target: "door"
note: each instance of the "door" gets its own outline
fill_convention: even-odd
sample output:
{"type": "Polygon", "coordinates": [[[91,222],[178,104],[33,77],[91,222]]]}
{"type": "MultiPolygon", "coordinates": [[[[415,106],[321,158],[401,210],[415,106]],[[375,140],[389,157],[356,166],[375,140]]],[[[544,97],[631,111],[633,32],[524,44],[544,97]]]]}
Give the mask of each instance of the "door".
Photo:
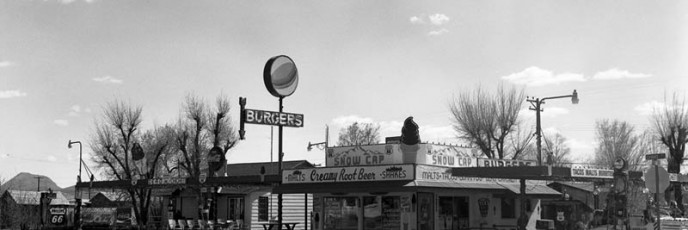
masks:
{"type": "Polygon", "coordinates": [[[468,229],[469,225],[469,206],[468,197],[459,197],[441,196],[438,201],[439,207],[439,212],[438,216],[439,222],[439,229],[444,230],[453,230],[468,229]]]}
{"type": "Polygon", "coordinates": [[[434,230],[434,198],[432,193],[418,193],[418,215],[417,220],[418,218],[418,230],[434,230]]]}

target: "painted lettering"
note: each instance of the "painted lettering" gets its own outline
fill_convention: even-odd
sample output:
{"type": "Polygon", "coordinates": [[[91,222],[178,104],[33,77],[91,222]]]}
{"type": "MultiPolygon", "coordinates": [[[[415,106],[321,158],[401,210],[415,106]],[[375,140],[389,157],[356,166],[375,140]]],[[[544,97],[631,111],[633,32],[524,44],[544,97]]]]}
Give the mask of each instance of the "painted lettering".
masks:
{"type": "Polygon", "coordinates": [[[320,174],[315,170],[313,170],[310,177],[311,181],[337,181],[337,173],[335,172],[328,172],[320,174]]]}

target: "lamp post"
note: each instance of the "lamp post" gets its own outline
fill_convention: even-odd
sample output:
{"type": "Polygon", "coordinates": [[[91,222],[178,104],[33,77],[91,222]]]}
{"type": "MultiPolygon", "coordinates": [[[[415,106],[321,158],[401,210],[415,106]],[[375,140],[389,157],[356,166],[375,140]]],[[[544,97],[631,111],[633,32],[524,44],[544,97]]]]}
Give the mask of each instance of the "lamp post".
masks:
{"type": "Polygon", "coordinates": [[[79,144],[79,173],[77,179],[77,183],[75,187],[75,201],[76,205],[74,217],[74,223],[75,229],[80,229],[80,225],[81,203],[81,192],[80,194],[78,185],[81,181],[81,171],[83,161],[82,158],[82,143],[79,141],[73,141],[69,140],[68,144],[68,148],[70,148],[71,149],[73,144],[79,144]]]}
{"type": "Polygon", "coordinates": [[[307,151],[311,151],[313,148],[313,146],[323,149],[328,147],[329,135],[329,126],[326,126],[325,135],[325,140],[324,142],[314,143],[309,142],[307,147],[307,151]],[[323,146],[322,148],[319,146],[323,146]]]}
{"type": "Polygon", "coordinates": [[[528,109],[536,111],[536,133],[537,137],[536,141],[538,157],[538,166],[542,166],[541,140],[542,133],[541,128],[541,124],[540,113],[542,110],[541,105],[545,103],[545,100],[553,99],[566,98],[570,97],[573,104],[578,104],[579,100],[578,95],[575,89],[571,95],[566,95],[550,97],[546,97],[541,99],[532,97],[526,100],[531,103],[532,107],[528,109]]]}

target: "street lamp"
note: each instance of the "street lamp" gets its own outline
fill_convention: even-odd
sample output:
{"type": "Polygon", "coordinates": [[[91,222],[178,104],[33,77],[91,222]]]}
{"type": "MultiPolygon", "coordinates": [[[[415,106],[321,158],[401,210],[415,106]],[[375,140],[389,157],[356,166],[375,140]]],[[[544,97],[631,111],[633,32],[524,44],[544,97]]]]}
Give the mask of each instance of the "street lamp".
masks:
{"type": "Polygon", "coordinates": [[[70,148],[71,149],[73,144],[79,144],[79,173],[77,179],[77,183],[75,187],[75,199],[76,205],[74,219],[74,223],[75,229],[79,229],[80,224],[81,200],[81,193],[78,185],[81,181],[81,169],[83,161],[82,160],[82,143],[79,141],[73,141],[69,140],[68,144],[68,148],[70,148]]]}
{"type": "Polygon", "coordinates": [[[320,149],[326,148],[328,147],[329,135],[329,126],[326,126],[325,135],[325,140],[324,142],[314,143],[308,142],[307,151],[311,151],[313,148],[313,146],[317,147],[320,149]]]}
{"type": "Polygon", "coordinates": [[[538,166],[542,166],[541,140],[542,133],[541,129],[541,125],[540,112],[542,111],[541,104],[545,104],[545,100],[552,99],[566,98],[570,97],[573,104],[578,104],[579,100],[578,95],[575,89],[571,95],[566,95],[550,97],[546,97],[541,99],[532,97],[526,100],[531,103],[532,107],[528,109],[536,111],[536,131],[537,139],[536,139],[538,158],[538,166]]]}

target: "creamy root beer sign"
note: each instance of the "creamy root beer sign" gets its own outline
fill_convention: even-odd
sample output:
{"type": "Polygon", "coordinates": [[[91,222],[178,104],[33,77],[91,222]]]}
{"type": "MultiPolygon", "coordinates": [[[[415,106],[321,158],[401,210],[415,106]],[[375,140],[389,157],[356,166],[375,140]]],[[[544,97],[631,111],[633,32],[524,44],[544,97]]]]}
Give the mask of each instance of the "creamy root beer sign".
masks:
{"type": "Polygon", "coordinates": [[[328,168],[320,168],[293,170],[284,170],[283,173],[282,183],[285,184],[308,183],[324,183],[347,182],[383,181],[414,180],[414,169],[413,165],[386,165],[384,166],[366,166],[350,167],[328,168]]]}

